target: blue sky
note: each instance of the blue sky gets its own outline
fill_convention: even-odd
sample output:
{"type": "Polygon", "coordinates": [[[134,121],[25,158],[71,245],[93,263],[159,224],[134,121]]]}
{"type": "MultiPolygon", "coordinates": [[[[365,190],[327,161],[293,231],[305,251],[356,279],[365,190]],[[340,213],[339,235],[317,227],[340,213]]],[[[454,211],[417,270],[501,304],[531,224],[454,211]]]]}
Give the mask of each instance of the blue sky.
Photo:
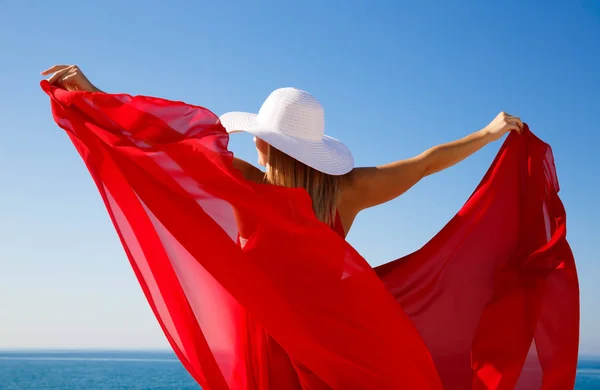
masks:
{"type": "MultiPolygon", "coordinates": [[[[600,5],[597,1],[489,2],[474,1],[372,2],[259,2],[244,5],[221,1],[68,2],[5,2],[0,8],[0,110],[3,119],[0,161],[0,348],[34,347],[57,348],[168,348],[136,281],[91,178],[63,131],[51,119],[47,97],[39,90],[40,71],[56,63],[77,63],[95,84],[106,91],[159,96],[205,106],[219,114],[232,110],[255,111],[274,88],[292,86],[310,91],[326,106],[327,133],[344,141],[354,152],[357,165],[372,165],[409,157],[435,144],[453,140],[485,126],[501,110],[521,116],[539,136],[553,147],[568,220],[568,237],[576,257],[581,283],[582,315],[581,348],[584,353],[600,353],[600,264],[599,152],[600,138],[600,5]]],[[[485,173],[501,143],[497,141],[455,167],[424,180],[401,198],[360,215],[347,239],[375,266],[418,249],[456,213],[485,173]]],[[[235,135],[230,146],[238,156],[256,162],[250,136],[235,135]]]]}

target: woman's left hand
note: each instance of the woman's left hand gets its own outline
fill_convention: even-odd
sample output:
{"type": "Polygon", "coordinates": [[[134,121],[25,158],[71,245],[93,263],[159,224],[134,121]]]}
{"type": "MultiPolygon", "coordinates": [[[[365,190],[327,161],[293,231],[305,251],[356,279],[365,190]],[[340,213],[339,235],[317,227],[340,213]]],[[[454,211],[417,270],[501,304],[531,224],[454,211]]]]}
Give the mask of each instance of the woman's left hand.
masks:
{"type": "Polygon", "coordinates": [[[53,75],[47,80],[52,84],[57,84],[70,91],[102,92],[93,85],[79,68],[77,65],[56,65],[40,73],[43,75],[53,75]]]}

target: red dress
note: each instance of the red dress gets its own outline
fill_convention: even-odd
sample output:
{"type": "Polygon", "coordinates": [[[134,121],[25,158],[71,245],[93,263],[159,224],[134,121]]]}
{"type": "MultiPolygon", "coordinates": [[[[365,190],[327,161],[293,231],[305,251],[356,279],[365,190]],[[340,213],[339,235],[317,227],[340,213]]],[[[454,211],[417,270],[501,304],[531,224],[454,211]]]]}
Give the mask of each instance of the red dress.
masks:
{"type": "MultiPolygon", "coordinates": [[[[285,351],[252,316],[248,314],[247,319],[247,326],[246,361],[248,365],[248,378],[250,382],[249,388],[256,389],[328,389],[327,384],[323,382],[316,376],[311,374],[300,362],[291,360],[285,351]]],[[[345,232],[338,213],[331,229],[341,237],[345,239],[345,232]]],[[[242,239],[244,245],[246,240],[242,239]]]]}
{"type": "Polygon", "coordinates": [[[232,153],[227,149],[228,135],[213,113],[202,107],[150,97],[63,91],[42,81],[43,90],[50,96],[54,121],[66,131],[90,171],[149,304],[172,347],[187,370],[204,389],[548,389],[573,389],[578,352],[579,294],[575,263],[566,238],[566,214],[558,195],[559,187],[550,147],[530,132],[509,135],[479,186],[454,218],[420,250],[374,269],[341,236],[316,218],[307,191],[247,182],[232,165],[232,153]],[[239,246],[240,220],[248,222],[247,243],[239,246]]]}

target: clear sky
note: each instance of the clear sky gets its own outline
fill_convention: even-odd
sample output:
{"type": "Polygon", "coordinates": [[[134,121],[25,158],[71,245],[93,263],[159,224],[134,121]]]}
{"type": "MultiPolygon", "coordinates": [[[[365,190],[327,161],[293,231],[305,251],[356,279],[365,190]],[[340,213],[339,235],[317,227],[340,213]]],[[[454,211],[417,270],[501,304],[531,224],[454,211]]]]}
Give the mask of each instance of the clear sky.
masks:
{"type": "MultiPolygon", "coordinates": [[[[327,133],[344,140],[354,152],[357,165],[379,164],[414,155],[435,144],[459,138],[486,125],[501,110],[522,117],[536,134],[553,146],[568,220],[568,237],[576,257],[580,276],[582,308],[581,352],[600,352],[600,263],[600,209],[598,193],[600,189],[600,3],[596,1],[467,1],[351,1],[254,2],[204,1],[4,1],[0,6],[0,105],[2,141],[0,145],[0,347],[91,348],[169,348],[143,296],[92,181],[75,149],[50,116],[48,99],[39,88],[39,72],[53,64],[77,63],[95,84],[106,91],[159,96],[205,106],[219,114],[232,110],[255,111],[274,88],[292,86],[310,91],[325,105],[327,133]]],[[[485,173],[502,142],[496,142],[455,167],[428,178],[397,200],[359,215],[348,239],[374,266],[417,250],[457,212],[485,173]]],[[[256,162],[250,136],[235,135],[230,146],[238,156],[256,162]]]]}

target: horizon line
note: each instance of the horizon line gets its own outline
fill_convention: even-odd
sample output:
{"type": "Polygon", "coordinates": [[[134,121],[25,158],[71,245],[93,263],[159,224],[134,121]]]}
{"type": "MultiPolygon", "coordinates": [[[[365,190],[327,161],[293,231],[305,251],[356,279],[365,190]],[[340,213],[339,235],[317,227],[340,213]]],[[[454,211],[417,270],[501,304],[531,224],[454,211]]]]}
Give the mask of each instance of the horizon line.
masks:
{"type": "MultiPolygon", "coordinates": [[[[71,352],[147,352],[145,353],[152,352],[171,353],[176,355],[172,349],[167,347],[114,347],[4,347],[0,346],[0,352],[56,352],[60,353],[71,352]]],[[[600,351],[595,352],[579,352],[578,357],[581,358],[600,358],[600,351]]]]}

